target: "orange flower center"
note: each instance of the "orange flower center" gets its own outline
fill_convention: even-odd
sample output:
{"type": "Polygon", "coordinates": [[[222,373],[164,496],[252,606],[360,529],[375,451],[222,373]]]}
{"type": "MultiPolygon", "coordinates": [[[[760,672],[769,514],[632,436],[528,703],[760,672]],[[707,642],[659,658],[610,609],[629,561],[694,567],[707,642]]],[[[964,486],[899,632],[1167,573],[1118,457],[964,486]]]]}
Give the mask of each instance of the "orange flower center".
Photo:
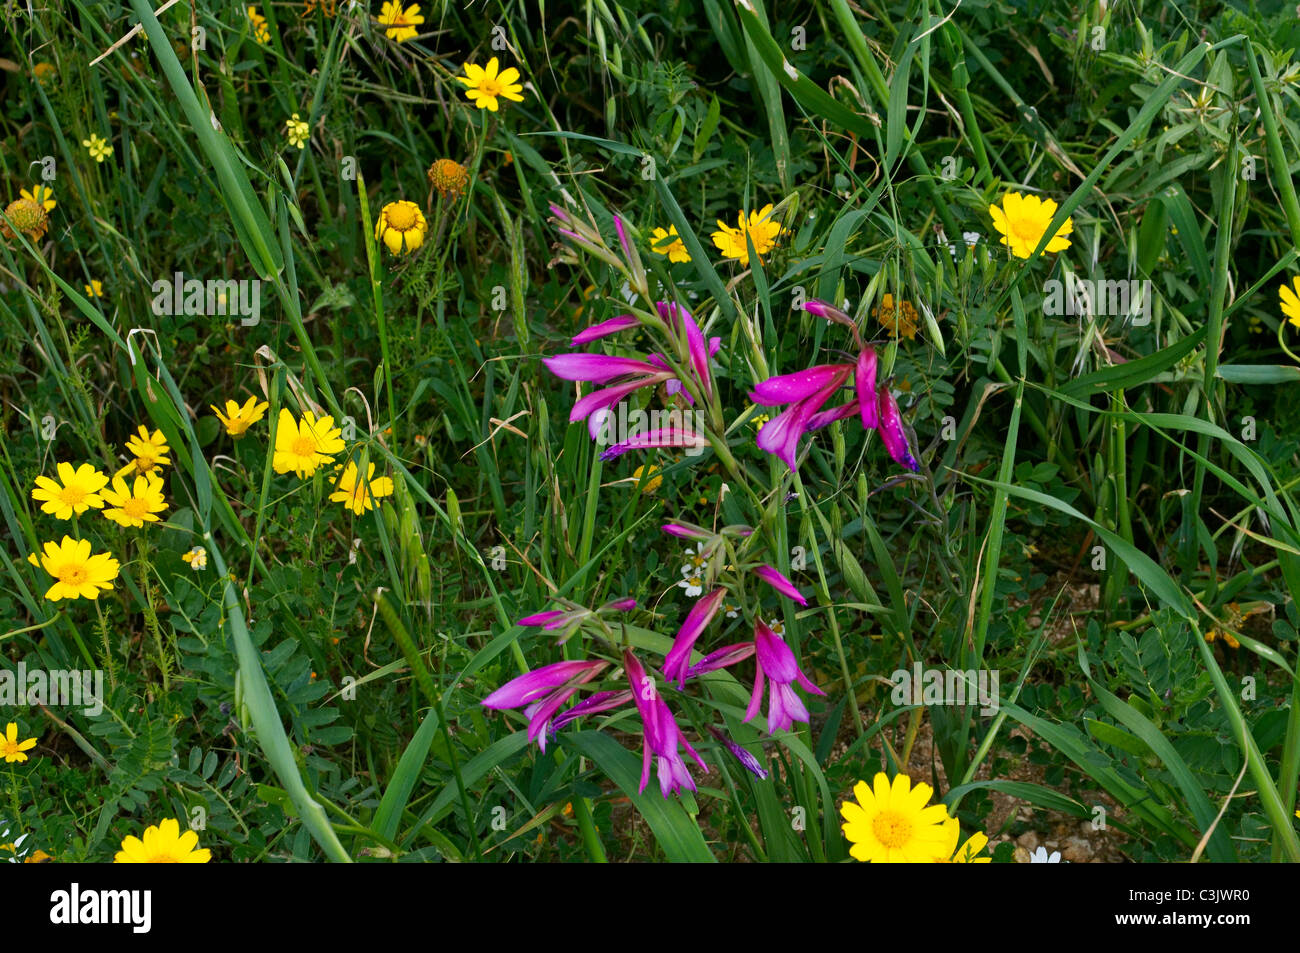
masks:
{"type": "Polygon", "coordinates": [[[133,497],[125,501],[121,507],[122,511],[129,517],[136,519],[141,519],[148,514],[148,504],[146,500],[133,497]]]}
{"type": "Polygon", "coordinates": [[[485,96],[494,98],[500,96],[503,86],[498,79],[485,76],[479,82],[478,90],[485,96]]]}
{"type": "Polygon", "coordinates": [[[414,227],[417,220],[415,207],[409,203],[400,203],[392,205],[386,212],[387,221],[390,227],[404,232],[414,227]]]}
{"type": "Polygon", "coordinates": [[[1012,223],[1012,230],[1017,237],[1036,245],[1045,230],[1043,226],[1031,219],[1022,218],[1012,223]]]}
{"type": "Polygon", "coordinates": [[[911,839],[913,827],[912,823],[904,816],[898,812],[891,810],[885,810],[880,812],[872,819],[872,829],[877,840],[887,848],[898,849],[904,846],[911,839]]]}
{"type": "Polygon", "coordinates": [[[165,854],[160,854],[151,856],[148,863],[178,863],[179,861],[175,857],[165,854]]]}
{"type": "Polygon", "coordinates": [[[304,436],[300,435],[292,444],[292,451],[295,456],[302,457],[314,457],[316,452],[316,441],[310,436],[304,436]]]}
{"type": "Polygon", "coordinates": [[[59,497],[60,501],[70,506],[74,507],[81,504],[87,494],[85,490],[78,486],[74,485],[64,487],[60,492],[59,497]]]}
{"type": "Polygon", "coordinates": [[[80,565],[65,565],[59,569],[57,575],[60,581],[65,584],[71,586],[78,587],[85,583],[88,575],[86,568],[80,565]]]}
{"type": "Polygon", "coordinates": [[[6,207],[6,213],[16,226],[24,232],[38,230],[44,226],[47,218],[43,205],[25,198],[20,198],[6,207]]]}

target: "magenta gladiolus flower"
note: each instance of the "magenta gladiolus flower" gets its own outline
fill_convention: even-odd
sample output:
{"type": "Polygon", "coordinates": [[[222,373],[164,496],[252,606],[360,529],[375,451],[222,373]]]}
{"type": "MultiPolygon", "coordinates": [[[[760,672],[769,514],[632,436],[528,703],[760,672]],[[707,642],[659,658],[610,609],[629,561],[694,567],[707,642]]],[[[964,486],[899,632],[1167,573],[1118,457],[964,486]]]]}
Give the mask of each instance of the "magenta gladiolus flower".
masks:
{"type": "Polygon", "coordinates": [[[571,343],[575,346],[581,346],[593,341],[639,326],[640,322],[634,315],[621,315],[588,327],[574,336],[571,343]]]}
{"type": "MultiPolygon", "coordinates": [[[[704,395],[709,397],[712,387],[709,360],[721,347],[721,337],[712,337],[706,342],[698,325],[686,309],[674,302],[656,302],[656,308],[660,316],[675,334],[685,336],[692,369],[704,395]]],[[[694,403],[690,393],[683,388],[680,380],[673,378],[666,383],[666,390],[669,395],[681,393],[690,404],[694,403]]],[[[647,361],[666,370],[668,366],[662,355],[652,354],[647,356],[647,361]]]]}
{"type": "Polygon", "coordinates": [[[879,423],[878,403],[876,383],[878,358],[874,349],[868,346],[860,352],[855,371],[855,380],[862,423],[865,429],[875,429],[879,423]]]}
{"type": "Polygon", "coordinates": [[[718,532],[704,529],[696,525],[679,521],[665,524],[660,528],[665,532],[676,537],[694,540],[712,540],[719,536],[733,536],[743,538],[752,535],[753,531],[751,527],[741,524],[734,524],[725,526],[718,532]]]}
{"type": "Polygon", "coordinates": [[[826,411],[821,411],[810,418],[805,432],[812,432],[822,428],[834,421],[855,415],[859,409],[859,402],[855,400],[851,402],[826,411]]]}
{"type": "Polygon", "coordinates": [[[666,523],[661,528],[664,532],[677,537],[694,540],[704,540],[713,538],[713,533],[691,524],[679,523],[666,523]]]}
{"type": "Polygon", "coordinates": [[[800,669],[793,652],[785,642],[759,619],[755,625],[756,671],[754,689],[743,721],[750,721],[758,712],[762,701],[764,682],[770,682],[768,718],[768,731],[773,734],[778,730],[791,730],[794,720],[809,722],[809,714],[805,705],[795,692],[791,684],[796,681],[808,691],[821,695],[825,695],[800,669]]]}
{"type": "Polygon", "coordinates": [[[638,792],[644,791],[649,779],[652,754],[657,756],[657,773],[664,798],[685,788],[695,792],[696,787],[679,752],[678,741],[707,774],[708,768],[695,750],[682,735],[671,712],[631,650],[625,650],[624,658],[625,671],[633,691],[633,699],[643,720],[643,772],[638,792]]]}
{"type": "Polygon", "coordinates": [[[607,603],[601,607],[601,611],[609,610],[614,611],[626,612],[636,607],[637,604],[635,598],[622,598],[624,599],[614,600],[607,603]]]}
{"type": "Polygon", "coordinates": [[[710,350],[698,325],[688,310],[673,302],[664,302],[656,302],[656,308],[661,318],[675,331],[680,333],[684,330],[688,350],[696,378],[702,387],[702,391],[707,397],[711,392],[711,381],[709,367],[709,358],[720,345],[720,338],[715,339],[718,344],[710,350]]]}
{"type": "Polygon", "coordinates": [[[843,324],[851,329],[856,340],[861,343],[860,335],[852,318],[842,310],[827,302],[816,299],[811,299],[805,302],[803,310],[832,322],[843,324]]]}
{"type": "Polygon", "coordinates": [[[863,346],[855,364],[820,365],[801,372],[773,377],[759,383],[750,395],[752,402],[767,406],[790,403],[790,407],[764,425],[757,438],[758,447],[781,458],[793,471],[802,435],[854,414],[860,414],[864,428],[878,430],[886,450],[897,463],[913,471],[919,470],[919,465],[910,452],[898,407],[887,386],[877,383],[878,358],[871,346],[863,346]],[[849,374],[853,375],[857,395],[855,400],[828,410],[820,409],[847,379],[849,374]]]}
{"type": "Polygon", "coordinates": [[[689,680],[705,673],[729,667],[747,659],[755,653],[755,642],[746,642],[726,646],[715,650],[704,656],[700,661],[686,670],[686,679],[689,680]]]}
{"type": "Polygon", "coordinates": [[[621,218],[618,214],[614,214],[613,219],[617,235],[625,258],[630,262],[633,260],[634,253],[621,218]]]}
{"type": "Polygon", "coordinates": [[[676,680],[680,689],[684,684],[692,650],[697,639],[715,616],[727,591],[721,587],[697,600],[688,613],[680,629],[673,646],[666,656],[663,666],[664,675],[671,681],[676,680]]]}
{"type": "Polygon", "coordinates": [[[778,592],[804,606],[808,605],[806,599],[792,581],[783,574],[771,566],[765,564],[753,570],[755,574],[778,592]]]}
{"type": "Polygon", "coordinates": [[[491,694],[480,703],[486,707],[500,710],[525,706],[525,714],[529,719],[528,737],[531,742],[541,736],[539,744],[544,752],[547,724],[563,704],[585,683],[596,677],[609,664],[601,660],[588,661],[571,661],[555,663],[517,677],[491,694]]]}
{"type": "Polygon", "coordinates": [[[777,456],[792,470],[796,469],[796,460],[799,440],[808,429],[811,420],[854,370],[853,365],[838,364],[816,366],[807,370],[771,377],[757,384],[749,396],[752,402],[765,406],[776,406],[787,403],[792,404],[789,408],[766,423],[758,434],[757,443],[760,448],[777,456]]]}
{"type": "Polygon", "coordinates": [[[564,635],[563,631],[580,622],[592,614],[590,610],[582,607],[560,610],[552,610],[533,614],[519,619],[517,624],[524,627],[541,627],[548,631],[561,631],[560,643],[565,642],[571,633],[564,635]]]}
{"type": "Polygon", "coordinates": [[[576,401],[570,415],[570,423],[587,418],[589,432],[593,439],[597,439],[605,414],[597,412],[606,411],[630,394],[643,387],[653,387],[671,378],[672,374],[644,361],[634,359],[587,353],[566,353],[542,359],[549,370],[562,379],[606,384],[617,378],[629,379],[586,395],[576,401]]]}
{"type": "Polygon", "coordinates": [[[829,303],[818,299],[808,299],[803,306],[803,310],[820,317],[830,320],[834,320],[833,315],[842,315],[843,312],[829,303]]]}
{"type": "Polygon", "coordinates": [[[640,360],[593,353],[578,352],[554,355],[543,359],[549,370],[562,379],[578,381],[590,381],[596,383],[605,383],[615,378],[637,374],[659,374],[661,369],[640,360]]]}
{"type": "Polygon", "coordinates": [[[619,691],[604,691],[595,693],[573,707],[561,713],[554,718],[551,727],[552,737],[559,730],[578,718],[619,707],[632,700],[633,694],[629,689],[619,691]]]}
{"type": "Polygon", "coordinates": [[[527,616],[518,620],[517,625],[525,627],[544,626],[551,629],[553,623],[557,620],[563,619],[570,614],[563,610],[552,610],[527,616]]]}
{"type": "Polygon", "coordinates": [[[675,427],[667,427],[635,435],[626,441],[609,447],[600,454],[601,460],[610,460],[634,449],[685,448],[689,451],[702,449],[708,445],[708,440],[703,435],[692,430],[675,427]]]}
{"type": "MultiPolygon", "coordinates": [[[[611,385],[585,395],[575,402],[569,417],[571,422],[586,419],[591,438],[598,439],[611,409],[636,390],[665,383],[668,394],[681,393],[690,404],[694,402],[690,391],[684,388],[662,355],[652,353],[643,360],[592,353],[573,352],[543,358],[549,370],[562,379],[611,385]]],[[[670,329],[686,346],[696,392],[709,397],[712,387],[708,358],[720,348],[721,338],[714,338],[706,342],[697,324],[687,311],[674,304],[659,302],[657,307],[670,329]]],[[[603,459],[610,459],[632,449],[671,448],[698,450],[708,445],[703,435],[681,427],[668,426],[612,446],[602,454],[603,459]]],[[[573,343],[578,346],[636,326],[641,322],[632,315],[622,315],[592,326],[574,336],[573,343]]],[[[626,239],[620,220],[616,219],[622,242],[626,239]]]]}
{"type": "Polygon", "coordinates": [[[897,403],[887,387],[882,387],[879,396],[879,431],[883,444],[893,460],[906,468],[915,472],[919,470],[919,465],[910,452],[897,403]]]}

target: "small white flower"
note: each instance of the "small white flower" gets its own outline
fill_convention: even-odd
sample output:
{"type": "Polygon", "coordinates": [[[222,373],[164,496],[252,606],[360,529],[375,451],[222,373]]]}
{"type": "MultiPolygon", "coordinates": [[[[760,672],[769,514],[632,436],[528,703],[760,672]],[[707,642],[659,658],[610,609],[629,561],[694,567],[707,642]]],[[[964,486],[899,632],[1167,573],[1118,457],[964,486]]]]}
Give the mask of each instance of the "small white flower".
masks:
{"type": "Polygon", "coordinates": [[[968,246],[974,246],[981,240],[982,236],[979,232],[970,231],[970,232],[962,232],[962,238],[968,246]]]}
{"type": "Polygon", "coordinates": [[[728,603],[724,606],[727,618],[739,618],[740,614],[739,608],[736,606],[728,603]]]}
{"type": "Polygon", "coordinates": [[[703,594],[703,587],[702,578],[698,575],[692,575],[679,580],[677,585],[684,588],[688,597],[695,597],[703,594]]]}
{"type": "Polygon", "coordinates": [[[681,567],[681,573],[683,577],[688,577],[700,574],[700,571],[707,565],[708,559],[708,554],[704,552],[702,546],[698,552],[693,548],[688,548],[685,550],[686,558],[686,564],[681,567]]]}
{"type": "Polygon", "coordinates": [[[1061,855],[1059,851],[1053,851],[1049,856],[1044,846],[1039,846],[1031,856],[1031,863],[1061,863],[1061,855]]]}
{"type": "Polygon", "coordinates": [[[629,305],[634,304],[639,296],[632,289],[628,281],[624,280],[619,290],[620,294],[629,305]]]}
{"type": "Polygon", "coordinates": [[[768,627],[776,636],[783,638],[785,629],[782,621],[778,620],[773,620],[768,623],[768,627]]]}

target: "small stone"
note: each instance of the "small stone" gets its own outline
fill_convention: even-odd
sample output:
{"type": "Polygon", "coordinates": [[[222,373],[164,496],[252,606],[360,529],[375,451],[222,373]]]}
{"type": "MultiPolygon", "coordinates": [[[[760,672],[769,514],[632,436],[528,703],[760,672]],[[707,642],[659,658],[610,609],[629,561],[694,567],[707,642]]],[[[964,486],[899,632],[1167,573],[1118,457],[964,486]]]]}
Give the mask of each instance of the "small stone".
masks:
{"type": "Polygon", "coordinates": [[[1039,846],[1040,842],[1037,832],[1029,831],[1019,836],[1016,840],[1017,844],[1029,851],[1032,852],[1039,846]]]}

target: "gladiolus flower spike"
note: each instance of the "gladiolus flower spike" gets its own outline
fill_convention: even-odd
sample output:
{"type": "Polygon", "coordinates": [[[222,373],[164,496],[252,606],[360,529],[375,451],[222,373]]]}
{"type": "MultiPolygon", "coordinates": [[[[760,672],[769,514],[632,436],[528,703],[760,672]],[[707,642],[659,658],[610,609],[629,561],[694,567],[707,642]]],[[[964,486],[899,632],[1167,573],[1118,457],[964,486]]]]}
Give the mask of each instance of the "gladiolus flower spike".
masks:
{"type": "Polygon", "coordinates": [[[643,771],[638,792],[643,792],[649,780],[652,754],[657,757],[657,772],[662,794],[665,798],[683,788],[695,791],[696,787],[678,750],[679,741],[707,774],[708,769],[698,753],[682,735],[671,712],[631,650],[624,650],[624,665],[635,703],[643,721],[643,771]]]}
{"type": "Polygon", "coordinates": [[[805,311],[849,325],[859,346],[859,354],[854,364],[817,365],[806,370],[772,377],[757,384],[749,396],[752,402],[765,406],[789,405],[783,412],[763,425],[757,436],[757,446],[783,460],[792,471],[796,468],[799,441],[803,435],[857,413],[865,429],[877,430],[887,451],[896,463],[915,472],[920,465],[911,454],[898,405],[887,385],[878,381],[878,356],[872,347],[861,342],[856,327],[845,313],[824,302],[812,300],[804,305],[805,311]],[[851,375],[856,393],[856,400],[828,410],[821,409],[851,375]]]}
{"type": "Polygon", "coordinates": [[[494,709],[525,708],[525,714],[529,719],[528,740],[537,740],[541,750],[545,751],[548,725],[552,718],[581,685],[594,678],[610,664],[601,660],[587,661],[568,661],[551,664],[517,677],[491,694],[481,702],[483,706],[494,709]]]}
{"type": "Polygon", "coordinates": [[[745,722],[750,720],[759,712],[765,682],[770,682],[768,720],[768,731],[773,734],[779,730],[790,730],[795,720],[809,722],[809,713],[805,705],[792,688],[792,683],[796,681],[808,691],[821,695],[826,695],[800,670],[793,652],[786,643],[761,621],[755,623],[755,646],[757,661],[754,689],[744,717],[745,722]]]}

